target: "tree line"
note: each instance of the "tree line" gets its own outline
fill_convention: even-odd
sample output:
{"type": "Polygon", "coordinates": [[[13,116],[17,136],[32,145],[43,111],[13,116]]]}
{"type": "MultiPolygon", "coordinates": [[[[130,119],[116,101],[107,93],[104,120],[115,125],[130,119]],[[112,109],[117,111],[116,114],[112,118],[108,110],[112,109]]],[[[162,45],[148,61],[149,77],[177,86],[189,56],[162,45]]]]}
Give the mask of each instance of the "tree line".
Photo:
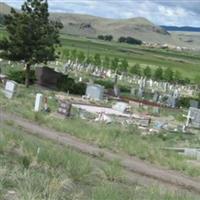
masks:
{"type": "Polygon", "coordinates": [[[113,40],[113,36],[111,35],[98,35],[98,39],[108,41],[112,41],[113,40]]]}
{"type": "MultiPolygon", "coordinates": [[[[142,43],[142,41],[138,39],[136,39],[132,37],[129,36],[129,37],[120,36],[122,37],[118,38],[118,42],[121,43],[125,43],[132,44],[141,45],[142,43]]],[[[98,37],[96,37],[100,40],[108,41],[112,41],[113,40],[113,36],[111,35],[98,35],[98,37]]]]}
{"type": "Polygon", "coordinates": [[[129,70],[130,73],[139,76],[143,76],[149,79],[152,79],[158,81],[164,81],[172,83],[187,84],[191,83],[190,82],[190,79],[186,78],[183,77],[180,71],[176,70],[174,71],[169,67],[168,67],[164,69],[162,67],[158,67],[154,70],[153,70],[148,66],[144,67],[146,68],[140,68],[142,67],[138,64],[134,64],[136,65],[130,67],[129,70]]]}
{"type": "Polygon", "coordinates": [[[138,39],[136,39],[132,37],[123,37],[123,36],[119,38],[118,41],[118,42],[123,43],[133,44],[140,45],[142,44],[142,41],[138,39]]]}
{"type": "Polygon", "coordinates": [[[110,58],[109,56],[105,55],[106,56],[102,56],[98,53],[94,53],[96,54],[88,56],[82,51],[79,51],[75,49],[72,50],[66,49],[64,50],[63,51],[63,58],[65,59],[69,59],[73,61],[78,61],[79,63],[86,64],[91,64],[98,67],[102,67],[106,69],[118,70],[120,72],[125,72],[128,70],[129,66],[128,61],[125,59],[120,59],[116,57],[114,58],[110,58]]]}
{"type": "Polygon", "coordinates": [[[87,56],[83,51],[79,51],[75,49],[71,50],[67,49],[65,49],[63,53],[65,59],[70,59],[74,61],[76,60],[80,63],[84,64],[91,64],[95,66],[104,68],[105,69],[110,69],[118,73],[125,73],[131,75],[135,75],[141,77],[145,77],[148,79],[152,79],[158,81],[165,81],[173,83],[186,84],[190,83],[189,79],[182,76],[181,72],[177,70],[173,70],[169,67],[166,68],[158,67],[155,69],[153,69],[149,66],[143,67],[142,68],[140,64],[136,64],[132,66],[130,66],[126,58],[120,59],[116,57],[112,58],[111,59],[108,55],[102,56],[98,53],[93,54],[95,55],[87,56]]]}

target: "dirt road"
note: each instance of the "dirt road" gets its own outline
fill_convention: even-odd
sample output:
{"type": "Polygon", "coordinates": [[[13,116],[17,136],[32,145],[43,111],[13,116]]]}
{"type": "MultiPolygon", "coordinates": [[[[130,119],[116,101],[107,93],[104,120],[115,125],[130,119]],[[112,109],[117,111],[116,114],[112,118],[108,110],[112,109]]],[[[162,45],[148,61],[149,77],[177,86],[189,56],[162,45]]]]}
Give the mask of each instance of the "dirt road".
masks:
{"type": "Polygon", "coordinates": [[[50,139],[59,143],[73,148],[83,153],[97,157],[102,160],[110,161],[115,160],[120,161],[122,167],[129,171],[157,180],[164,183],[169,184],[172,186],[178,186],[179,188],[186,189],[192,191],[198,192],[200,195],[200,181],[191,178],[183,175],[181,173],[157,167],[144,161],[138,159],[134,157],[131,157],[127,155],[117,153],[113,153],[112,151],[105,149],[100,148],[96,146],[89,144],[81,140],[66,133],[62,133],[39,125],[35,123],[4,112],[0,110],[0,122],[2,123],[5,121],[12,121],[18,125],[22,127],[30,133],[46,138],[50,139]]]}

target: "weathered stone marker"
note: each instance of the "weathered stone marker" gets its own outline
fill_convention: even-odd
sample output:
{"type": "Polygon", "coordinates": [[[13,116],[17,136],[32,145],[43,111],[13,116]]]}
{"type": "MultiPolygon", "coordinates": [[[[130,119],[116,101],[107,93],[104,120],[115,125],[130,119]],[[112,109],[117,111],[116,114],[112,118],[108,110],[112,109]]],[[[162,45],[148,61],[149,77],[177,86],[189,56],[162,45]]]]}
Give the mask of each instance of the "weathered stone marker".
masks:
{"type": "Polygon", "coordinates": [[[42,110],[43,96],[43,95],[39,93],[37,94],[36,95],[35,104],[34,111],[37,112],[41,111],[42,110]]]}
{"type": "Polygon", "coordinates": [[[72,108],[71,103],[62,101],[60,101],[59,108],[58,109],[58,113],[64,116],[65,117],[69,117],[71,113],[71,106],[72,108]]]}
{"type": "Polygon", "coordinates": [[[13,98],[14,95],[16,91],[17,83],[13,81],[8,80],[6,83],[4,92],[6,97],[10,99],[13,98]]]}

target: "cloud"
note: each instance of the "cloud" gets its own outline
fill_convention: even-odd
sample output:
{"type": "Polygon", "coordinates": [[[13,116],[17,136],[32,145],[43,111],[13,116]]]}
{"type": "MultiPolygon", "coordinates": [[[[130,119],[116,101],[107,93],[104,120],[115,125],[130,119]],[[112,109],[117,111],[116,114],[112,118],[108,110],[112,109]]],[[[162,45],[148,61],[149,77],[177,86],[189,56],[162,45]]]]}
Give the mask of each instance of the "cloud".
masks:
{"type": "MultiPolygon", "coordinates": [[[[50,11],[55,12],[62,12],[81,13],[110,18],[125,18],[140,17],[144,17],[156,24],[168,25],[189,26],[200,26],[200,0],[49,0],[49,5],[50,11]]],[[[18,8],[24,1],[22,0],[0,0],[18,8]]]]}

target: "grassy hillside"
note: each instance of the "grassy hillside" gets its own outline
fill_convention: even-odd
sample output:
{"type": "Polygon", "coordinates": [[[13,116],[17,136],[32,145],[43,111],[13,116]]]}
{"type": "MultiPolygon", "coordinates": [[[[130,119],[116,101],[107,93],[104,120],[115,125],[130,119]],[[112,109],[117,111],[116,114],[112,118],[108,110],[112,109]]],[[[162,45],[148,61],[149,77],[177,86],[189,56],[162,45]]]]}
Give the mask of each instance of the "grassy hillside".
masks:
{"type": "MultiPolygon", "coordinates": [[[[192,35],[188,41],[185,37],[178,36],[176,33],[170,33],[146,19],[141,17],[126,19],[113,19],[98,17],[87,15],[80,14],[62,13],[51,13],[51,18],[53,19],[60,20],[64,25],[63,33],[72,35],[90,37],[96,38],[98,35],[105,34],[109,34],[113,35],[115,40],[122,36],[130,36],[141,40],[146,42],[166,44],[176,45],[179,46],[199,49],[200,37],[192,37],[192,35]]],[[[10,6],[4,3],[0,3],[0,14],[8,14],[10,11],[10,6]]]]}
{"type": "MultiPolygon", "coordinates": [[[[66,120],[62,120],[46,113],[42,112],[38,113],[32,112],[35,99],[35,93],[41,93],[48,97],[52,96],[52,99],[48,101],[52,113],[57,112],[58,107],[58,103],[55,97],[55,95],[59,93],[46,90],[36,87],[32,87],[27,90],[24,86],[18,85],[18,94],[12,101],[8,101],[4,96],[4,95],[0,90],[0,102],[1,108],[9,112],[33,121],[58,131],[68,133],[92,144],[118,152],[123,152],[129,155],[133,155],[141,159],[155,164],[156,165],[165,166],[166,168],[176,170],[193,177],[200,178],[200,170],[198,166],[192,165],[189,163],[187,158],[174,152],[169,152],[160,150],[165,147],[198,147],[199,145],[200,139],[198,135],[191,136],[186,134],[162,132],[159,134],[143,137],[140,130],[133,125],[127,126],[123,126],[119,123],[113,123],[109,125],[94,122],[93,120],[82,120],[76,110],[73,110],[73,118],[66,120]]],[[[161,114],[168,117],[170,116],[175,119],[180,119],[183,113],[181,111],[173,110],[161,109],[161,114]]]]}
{"type": "Polygon", "coordinates": [[[64,28],[63,32],[69,34],[87,36],[92,37],[96,37],[101,34],[112,34],[116,40],[121,36],[132,36],[140,39],[144,41],[161,42],[164,40],[166,41],[172,41],[169,33],[163,29],[155,25],[146,19],[141,17],[137,18],[124,19],[118,20],[120,19],[110,19],[92,16],[87,15],[75,14],[70,14],[52,13],[51,16],[52,18],[60,20],[64,24],[64,28]]]}
{"type": "Polygon", "coordinates": [[[130,185],[118,180],[120,174],[123,176],[121,168],[113,163],[108,163],[103,166],[100,166],[88,157],[67,148],[58,145],[49,141],[40,139],[36,137],[28,135],[25,131],[11,123],[7,122],[1,126],[0,145],[0,200],[43,200],[45,199],[52,200],[119,200],[123,199],[130,200],[136,199],[141,200],[145,199],[148,200],[152,199],[157,200],[194,200],[199,198],[194,195],[188,194],[182,191],[170,192],[163,190],[158,186],[152,186],[144,187],[137,184],[130,185]],[[111,175],[115,177],[112,181],[108,179],[111,175]]]}
{"type": "Polygon", "coordinates": [[[2,15],[9,14],[10,13],[11,7],[5,3],[1,2],[0,3],[0,14],[4,14],[2,15]]]}

